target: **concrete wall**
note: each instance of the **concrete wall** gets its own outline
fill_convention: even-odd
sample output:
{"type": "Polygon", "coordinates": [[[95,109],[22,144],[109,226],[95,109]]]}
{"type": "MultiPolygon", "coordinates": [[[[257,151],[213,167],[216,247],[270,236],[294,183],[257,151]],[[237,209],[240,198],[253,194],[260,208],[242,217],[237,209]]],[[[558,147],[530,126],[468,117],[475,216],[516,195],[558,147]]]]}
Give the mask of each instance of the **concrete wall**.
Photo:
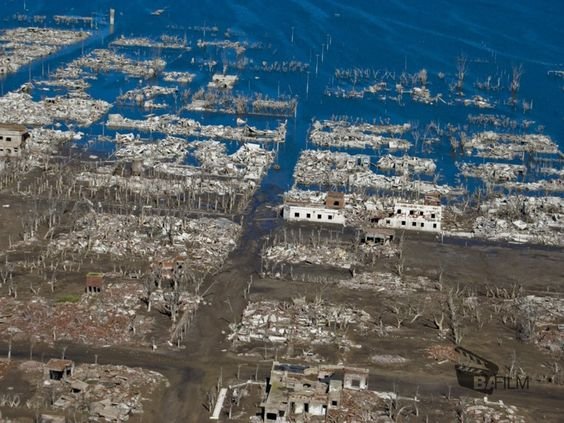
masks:
{"type": "Polygon", "coordinates": [[[345,225],[345,218],[339,210],[328,209],[321,207],[313,207],[303,206],[285,205],[283,212],[283,216],[285,220],[294,221],[304,221],[320,223],[327,223],[345,225]]]}
{"type": "Polygon", "coordinates": [[[442,221],[442,206],[434,206],[417,204],[401,203],[396,203],[393,216],[383,219],[380,223],[381,226],[407,230],[414,230],[428,232],[434,232],[439,233],[442,229],[441,225],[442,221]]]}
{"type": "Polygon", "coordinates": [[[24,134],[18,131],[14,131],[6,129],[0,128],[0,157],[18,157],[21,155],[21,151],[24,139],[24,134]]]}
{"type": "Polygon", "coordinates": [[[368,383],[367,376],[363,375],[350,374],[346,374],[344,378],[343,384],[345,388],[349,389],[358,390],[364,390],[368,388],[368,383]]]}

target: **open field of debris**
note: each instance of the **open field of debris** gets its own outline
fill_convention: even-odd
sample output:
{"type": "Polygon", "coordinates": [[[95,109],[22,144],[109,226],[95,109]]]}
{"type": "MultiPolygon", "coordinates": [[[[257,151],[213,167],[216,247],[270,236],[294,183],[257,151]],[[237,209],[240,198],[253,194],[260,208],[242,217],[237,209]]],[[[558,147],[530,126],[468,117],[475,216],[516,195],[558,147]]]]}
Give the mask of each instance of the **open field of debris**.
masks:
{"type": "Polygon", "coordinates": [[[0,45],[4,53],[0,57],[0,74],[12,73],[17,71],[22,67],[37,59],[51,55],[62,48],[85,40],[90,37],[91,33],[83,31],[74,31],[49,28],[28,27],[26,28],[17,28],[5,30],[0,33],[0,45]]]}
{"type": "Polygon", "coordinates": [[[17,372],[23,375],[24,380],[34,387],[33,392],[16,394],[20,400],[18,405],[13,405],[13,409],[24,409],[33,410],[45,421],[59,421],[70,415],[96,421],[127,421],[133,416],[139,416],[143,414],[145,406],[149,404],[157,392],[168,386],[168,381],[162,374],[144,369],[121,366],[90,364],[75,365],[71,360],[54,360],[45,363],[29,360],[20,362],[12,372],[17,372]],[[55,379],[53,375],[59,367],[68,364],[71,374],[60,379],[55,379]]]}
{"type": "Polygon", "coordinates": [[[107,11],[88,3],[72,4],[66,16],[50,2],[0,2],[4,11],[0,39],[0,422],[45,423],[181,421],[381,423],[404,422],[559,422],[564,414],[564,295],[562,291],[564,231],[564,185],[561,93],[563,86],[557,5],[517,9],[503,0],[494,8],[453,4],[447,20],[435,5],[382,4],[377,16],[360,4],[272,3],[266,7],[222,1],[117,4],[107,11]]]}
{"type": "Polygon", "coordinates": [[[186,255],[194,269],[205,271],[214,271],[218,269],[227,256],[235,248],[241,227],[228,219],[182,219],[171,217],[145,216],[127,216],[90,212],[75,222],[74,228],[69,234],[63,234],[52,240],[49,247],[50,251],[73,252],[87,254],[107,254],[120,257],[129,257],[134,256],[152,258],[159,256],[172,256],[180,254],[186,255]]]}

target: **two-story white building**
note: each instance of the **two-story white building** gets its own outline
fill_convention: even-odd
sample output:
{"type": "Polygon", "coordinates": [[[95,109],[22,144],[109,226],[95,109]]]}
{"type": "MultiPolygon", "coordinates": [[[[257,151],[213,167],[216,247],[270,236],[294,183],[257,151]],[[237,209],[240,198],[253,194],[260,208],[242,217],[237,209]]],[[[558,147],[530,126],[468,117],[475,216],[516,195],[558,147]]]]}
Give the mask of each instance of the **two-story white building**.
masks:
{"type": "Polygon", "coordinates": [[[395,205],[393,215],[379,220],[379,225],[396,229],[415,230],[429,232],[441,232],[442,214],[442,207],[439,205],[433,205],[398,202],[395,205]]]}
{"type": "Polygon", "coordinates": [[[0,124],[0,157],[19,157],[25,141],[29,136],[27,129],[23,125],[7,124],[0,124]]]}
{"type": "Polygon", "coordinates": [[[343,193],[335,192],[328,192],[325,198],[325,204],[313,204],[294,202],[289,202],[284,205],[283,212],[283,219],[290,221],[303,221],[315,223],[323,223],[344,225],[346,221],[343,211],[345,203],[345,198],[343,193]]]}

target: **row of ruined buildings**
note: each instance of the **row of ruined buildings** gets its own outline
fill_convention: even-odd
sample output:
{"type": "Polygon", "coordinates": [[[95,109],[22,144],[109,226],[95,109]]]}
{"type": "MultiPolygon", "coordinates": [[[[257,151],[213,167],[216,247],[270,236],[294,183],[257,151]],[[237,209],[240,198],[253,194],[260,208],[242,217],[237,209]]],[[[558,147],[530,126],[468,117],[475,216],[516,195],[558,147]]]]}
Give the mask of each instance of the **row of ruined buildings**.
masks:
{"type": "MultiPolygon", "coordinates": [[[[414,230],[435,233],[440,233],[442,229],[442,208],[439,194],[427,194],[423,203],[395,202],[393,211],[386,214],[375,214],[370,220],[374,227],[406,230],[414,230]]],[[[345,211],[347,205],[345,194],[341,192],[328,192],[323,203],[318,202],[290,200],[285,201],[282,213],[285,220],[289,221],[310,222],[324,224],[345,225],[347,221],[345,211]]]]}

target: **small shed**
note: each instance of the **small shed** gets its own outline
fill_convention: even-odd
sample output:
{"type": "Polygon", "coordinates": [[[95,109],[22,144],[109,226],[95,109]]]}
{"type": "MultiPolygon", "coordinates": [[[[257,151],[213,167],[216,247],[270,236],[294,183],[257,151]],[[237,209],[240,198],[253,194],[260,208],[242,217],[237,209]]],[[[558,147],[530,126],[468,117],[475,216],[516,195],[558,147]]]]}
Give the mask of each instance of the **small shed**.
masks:
{"type": "Polygon", "coordinates": [[[60,359],[52,359],[47,362],[45,369],[46,369],[46,375],[49,379],[54,380],[62,380],[72,376],[74,372],[74,362],[70,360],[60,359]]]}
{"type": "Polygon", "coordinates": [[[366,243],[383,244],[393,241],[395,234],[394,230],[385,229],[381,228],[369,228],[364,230],[364,242],[366,243]]]}
{"type": "Polygon", "coordinates": [[[90,272],[86,274],[85,293],[99,293],[102,291],[104,283],[104,273],[94,272],[90,272]]]}
{"type": "Polygon", "coordinates": [[[344,388],[348,389],[359,390],[364,390],[368,388],[368,382],[369,370],[364,368],[344,368],[344,380],[343,384],[344,388]]]}

